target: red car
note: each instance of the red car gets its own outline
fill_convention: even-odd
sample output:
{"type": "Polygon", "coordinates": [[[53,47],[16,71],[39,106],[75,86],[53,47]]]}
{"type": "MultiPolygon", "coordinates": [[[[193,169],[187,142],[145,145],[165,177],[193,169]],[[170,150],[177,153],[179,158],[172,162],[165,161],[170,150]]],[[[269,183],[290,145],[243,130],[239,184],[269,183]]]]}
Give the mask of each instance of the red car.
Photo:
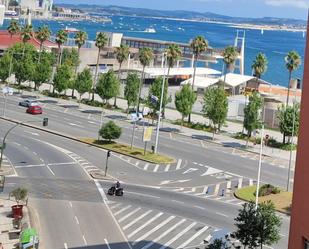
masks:
{"type": "Polygon", "coordinates": [[[42,107],[40,106],[31,106],[27,108],[26,112],[30,114],[42,114],[42,107]]]}

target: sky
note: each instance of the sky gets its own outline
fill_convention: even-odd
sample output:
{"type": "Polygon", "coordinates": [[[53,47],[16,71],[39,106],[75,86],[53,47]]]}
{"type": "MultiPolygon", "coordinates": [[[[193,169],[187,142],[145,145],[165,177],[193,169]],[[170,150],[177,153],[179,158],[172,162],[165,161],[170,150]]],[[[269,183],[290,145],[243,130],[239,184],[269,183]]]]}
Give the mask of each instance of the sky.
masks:
{"type": "MultiPolygon", "coordinates": [[[[90,4],[109,5],[113,5],[133,7],[147,8],[167,10],[190,10],[202,12],[212,12],[225,15],[241,17],[281,17],[302,19],[306,20],[308,15],[309,0],[154,0],[92,0],[90,4]]],[[[89,4],[89,0],[53,0],[57,3],[73,3],[77,4],[82,3],[89,4]]]]}

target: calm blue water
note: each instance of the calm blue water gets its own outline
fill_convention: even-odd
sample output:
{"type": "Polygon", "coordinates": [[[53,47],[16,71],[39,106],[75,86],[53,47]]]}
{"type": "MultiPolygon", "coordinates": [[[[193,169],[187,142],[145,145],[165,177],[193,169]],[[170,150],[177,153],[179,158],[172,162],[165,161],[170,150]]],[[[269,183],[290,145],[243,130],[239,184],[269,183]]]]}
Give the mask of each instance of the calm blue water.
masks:
{"type": "MultiPolygon", "coordinates": [[[[222,48],[228,45],[232,45],[236,36],[236,28],[229,27],[228,25],[180,21],[134,17],[129,17],[111,16],[112,23],[98,23],[86,22],[42,21],[34,20],[33,23],[34,28],[45,24],[49,26],[54,34],[57,30],[65,28],[65,26],[72,27],[85,31],[89,34],[89,39],[93,40],[97,31],[106,31],[121,32],[128,36],[154,39],[184,42],[188,42],[197,35],[203,35],[208,39],[210,46],[222,48]],[[152,27],[158,32],[154,33],[150,33],[142,32],[146,29],[152,27]]],[[[284,57],[289,50],[296,50],[303,57],[304,53],[305,43],[302,32],[270,31],[264,31],[263,36],[259,30],[246,30],[245,70],[246,74],[251,75],[251,65],[254,58],[258,52],[264,52],[268,58],[268,70],[262,78],[274,84],[287,85],[288,77],[288,73],[285,67],[284,57]]],[[[292,76],[302,78],[303,70],[302,65],[292,76]]],[[[222,65],[218,64],[210,66],[221,71],[222,65]]],[[[7,26],[9,22],[5,22],[3,29],[7,26]]]]}

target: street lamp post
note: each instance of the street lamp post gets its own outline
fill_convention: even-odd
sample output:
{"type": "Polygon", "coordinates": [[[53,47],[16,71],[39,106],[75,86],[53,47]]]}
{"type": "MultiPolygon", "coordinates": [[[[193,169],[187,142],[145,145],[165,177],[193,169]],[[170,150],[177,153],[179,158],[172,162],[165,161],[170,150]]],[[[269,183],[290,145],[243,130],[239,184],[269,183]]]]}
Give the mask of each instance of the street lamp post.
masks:
{"type": "Polygon", "coordinates": [[[164,72],[162,86],[161,92],[160,105],[159,111],[157,124],[156,137],[155,144],[154,153],[157,153],[159,138],[159,133],[161,117],[162,108],[164,95],[164,91],[165,85],[166,76],[167,58],[166,59],[167,54],[165,52],[163,57],[164,59],[164,72]]]}

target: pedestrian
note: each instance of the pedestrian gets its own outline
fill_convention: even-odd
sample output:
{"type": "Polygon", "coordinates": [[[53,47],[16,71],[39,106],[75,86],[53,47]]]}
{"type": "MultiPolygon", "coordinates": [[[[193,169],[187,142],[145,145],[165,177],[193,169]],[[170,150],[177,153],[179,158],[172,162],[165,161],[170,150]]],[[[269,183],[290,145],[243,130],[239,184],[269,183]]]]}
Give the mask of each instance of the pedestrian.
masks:
{"type": "Polygon", "coordinates": [[[0,249],[4,249],[3,245],[0,241],[0,249]]]}

